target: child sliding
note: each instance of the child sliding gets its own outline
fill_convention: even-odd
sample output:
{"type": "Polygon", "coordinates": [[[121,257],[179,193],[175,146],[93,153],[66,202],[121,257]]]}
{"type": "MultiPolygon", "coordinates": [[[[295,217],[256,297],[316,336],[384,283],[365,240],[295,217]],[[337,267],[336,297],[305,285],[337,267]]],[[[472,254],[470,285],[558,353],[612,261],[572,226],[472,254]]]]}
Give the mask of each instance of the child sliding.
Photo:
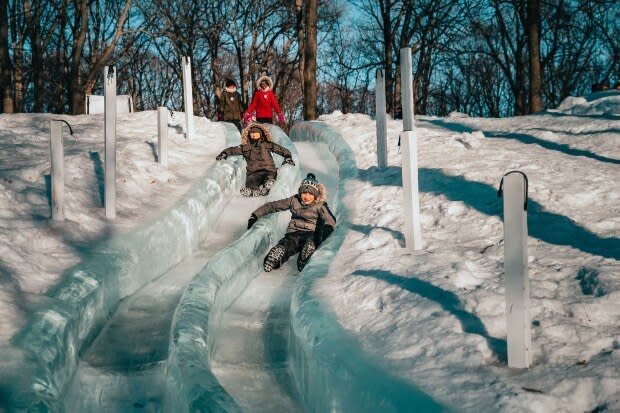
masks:
{"type": "Polygon", "coordinates": [[[247,162],[246,169],[246,186],[240,189],[242,196],[263,196],[268,194],[275,181],[277,174],[277,169],[273,160],[271,153],[275,153],[284,157],[283,164],[295,165],[290,151],[282,146],[272,141],[272,135],[268,127],[257,123],[252,123],[241,132],[241,145],[227,148],[216,157],[216,161],[225,159],[229,156],[243,156],[247,162]]]}
{"type": "Polygon", "coordinates": [[[268,272],[281,266],[291,256],[298,252],[297,267],[299,271],[303,269],[316,249],[334,230],[336,223],[336,219],[330,210],[326,202],[327,192],[326,188],[318,182],[314,174],[309,173],[300,185],[298,193],[288,198],[266,203],[253,212],[248,222],[248,230],[261,217],[276,212],[289,210],[293,216],[289,222],[285,236],[269,252],[264,260],[264,270],[268,272]]]}

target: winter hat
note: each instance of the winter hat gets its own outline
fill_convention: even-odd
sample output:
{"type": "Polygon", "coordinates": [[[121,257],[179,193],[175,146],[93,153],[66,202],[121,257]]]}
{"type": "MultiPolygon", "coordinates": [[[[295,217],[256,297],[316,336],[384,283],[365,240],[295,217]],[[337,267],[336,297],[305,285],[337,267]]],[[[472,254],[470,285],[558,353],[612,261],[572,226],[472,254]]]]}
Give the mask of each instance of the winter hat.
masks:
{"type": "Polygon", "coordinates": [[[319,183],[314,174],[308,173],[306,177],[303,180],[299,188],[299,193],[305,192],[313,194],[316,198],[319,194],[319,183]]]}
{"type": "Polygon", "coordinates": [[[225,83],[225,86],[228,87],[234,87],[232,86],[236,87],[236,82],[232,79],[227,79],[225,83]]]}

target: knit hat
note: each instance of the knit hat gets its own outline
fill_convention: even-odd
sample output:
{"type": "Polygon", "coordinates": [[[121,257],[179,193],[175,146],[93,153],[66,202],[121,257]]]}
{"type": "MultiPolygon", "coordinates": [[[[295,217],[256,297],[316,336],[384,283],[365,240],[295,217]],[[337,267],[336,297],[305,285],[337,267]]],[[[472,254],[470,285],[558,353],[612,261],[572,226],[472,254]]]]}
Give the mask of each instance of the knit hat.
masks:
{"type": "Polygon", "coordinates": [[[305,192],[313,194],[316,198],[319,194],[319,183],[314,174],[308,172],[307,177],[303,179],[301,184],[299,188],[299,193],[305,192]]]}

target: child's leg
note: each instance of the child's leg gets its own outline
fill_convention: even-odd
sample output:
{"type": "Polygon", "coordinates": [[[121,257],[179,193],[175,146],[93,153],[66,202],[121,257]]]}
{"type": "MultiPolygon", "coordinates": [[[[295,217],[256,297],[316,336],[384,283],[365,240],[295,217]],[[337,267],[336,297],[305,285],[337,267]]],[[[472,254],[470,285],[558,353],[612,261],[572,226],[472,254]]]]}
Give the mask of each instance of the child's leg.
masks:
{"type": "Polygon", "coordinates": [[[262,184],[259,189],[259,194],[263,196],[268,194],[271,188],[275,182],[276,176],[276,172],[272,172],[270,171],[265,173],[264,180],[262,184]]]}
{"type": "Polygon", "coordinates": [[[297,268],[301,272],[308,262],[310,258],[316,249],[314,241],[314,232],[308,232],[306,237],[303,238],[302,246],[297,259],[297,268]]]}
{"type": "Polygon", "coordinates": [[[277,245],[272,248],[264,259],[264,270],[268,272],[279,267],[288,260],[289,257],[293,255],[299,250],[300,246],[299,231],[294,233],[288,233],[279,241],[277,245]]]}
{"type": "Polygon", "coordinates": [[[247,172],[246,177],[246,186],[240,190],[241,194],[244,196],[261,196],[261,186],[265,178],[266,171],[256,171],[254,172],[247,172]]]}

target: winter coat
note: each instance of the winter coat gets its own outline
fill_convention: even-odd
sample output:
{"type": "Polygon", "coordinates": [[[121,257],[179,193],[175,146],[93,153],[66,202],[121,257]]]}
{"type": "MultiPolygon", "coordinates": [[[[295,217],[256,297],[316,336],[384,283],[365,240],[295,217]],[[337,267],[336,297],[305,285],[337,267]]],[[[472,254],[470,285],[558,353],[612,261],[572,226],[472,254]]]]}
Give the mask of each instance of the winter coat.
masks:
{"type": "Polygon", "coordinates": [[[242,115],[244,111],[243,108],[240,94],[236,90],[236,88],[227,88],[221,93],[218,104],[218,111],[221,115],[221,120],[226,121],[235,121],[241,120],[242,115]]]}
{"type": "Polygon", "coordinates": [[[279,115],[283,113],[272,90],[273,84],[272,80],[267,76],[261,76],[256,82],[256,89],[246,113],[251,114],[256,110],[256,118],[272,118],[272,111],[274,110],[279,115]],[[259,86],[264,79],[270,86],[263,91],[259,86]]]}
{"type": "Polygon", "coordinates": [[[327,191],[323,184],[318,184],[319,194],[313,203],[309,205],[302,204],[300,195],[296,194],[291,197],[267,203],[255,210],[253,214],[258,218],[271,213],[289,210],[292,215],[287,228],[287,233],[301,231],[326,233],[325,237],[321,236],[315,241],[318,246],[335,227],[336,223],[336,219],[330,210],[326,201],[327,191]],[[328,231],[324,231],[324,226],[330,227],[328,231]]]}
{"type": "Polygon", "coordinates": [[[292,158],[291,152],[286,148],[272,141],[272,135],[269,129],[264,125],[257,123],[251,123],[241,134],[241,145],[227,148],[223,151],[227,156],[236,155],[240,155],[244,157],[247,163],[246,170],[250,173],[258,171],[277,171],[273,158],[271,154],[273,152],[284,157],[285,159],[292,158]],[[254,128],[259,128],[262,132],[262,137],[257,141],[252,141],[249,136],[249,131],[254,128]]]}

